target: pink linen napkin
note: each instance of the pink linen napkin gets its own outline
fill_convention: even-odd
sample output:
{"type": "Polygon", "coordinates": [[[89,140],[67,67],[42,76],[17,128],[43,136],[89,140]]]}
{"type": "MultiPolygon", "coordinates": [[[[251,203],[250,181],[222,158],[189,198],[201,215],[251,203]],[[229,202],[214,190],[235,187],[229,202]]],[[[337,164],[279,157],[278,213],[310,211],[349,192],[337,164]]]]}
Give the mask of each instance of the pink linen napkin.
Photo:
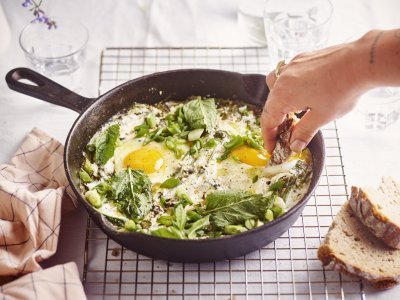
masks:
{"type": "MultiPolygon", "coordinates": [[[[65,175],[63,163],[63,146],[57,141],[35,127],[27,136],[9,164],[0,164],[0,275],[13,275],[17,276],[41,270],[39,263],[54,254],[57,248],[58,237],[60,228],[61,214],[76,207],[75,199],[69,186],[65,175]]],[[[53,282],[65,282],[60,274],[67,275],[80,285],[72,285],[85,298],[75,263],[71,263],[54,267],[41,272],[28,275],[20,278],[15,281],[3,286],[0,290],[0,295],[20,284],[22,289],[33,289],[23,282],[38,278],[37,284],[42,286],[42,291],[46,290],[45,286],[53,282]]],[[[64,285],[59,285],[60,295],[64,295],[64,285]]],[[[48,290],[53,293],[56,284],[48,290]]],[[[47,299],[44,295],[41,299],[47,299]]]]}

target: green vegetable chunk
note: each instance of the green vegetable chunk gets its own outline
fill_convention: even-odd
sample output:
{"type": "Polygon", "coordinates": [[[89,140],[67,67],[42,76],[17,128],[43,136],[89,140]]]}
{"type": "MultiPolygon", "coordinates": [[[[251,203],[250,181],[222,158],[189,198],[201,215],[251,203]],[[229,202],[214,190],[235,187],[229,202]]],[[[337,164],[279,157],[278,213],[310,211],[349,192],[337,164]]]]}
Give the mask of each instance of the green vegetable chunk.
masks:
{"type": "Polygon", "coordinates": [[[243,137],[237,135],[235,136],[231,136],[230,141],[224,144],[225,151],[224,152],[218,159],[219,161],[227,159],[229,154],[233,151],[232,150],[244,144],[245,140],[244,141],[243,137]]]}
{"type": "Polygon", "coordinates": [[[188,138],[187,136],[188,141],[194,141],[200,139],[201,135],[203,134],[204,130],[203,128],[198,128],[193,130],[188,133],[188,138]]]}
{"type": "Polygon", "coordinates": [[[136,231],[136,223],[132,220],[127,220],[124,225],[124,228],[128,231],[136,231]]]}
{"type": "Polygon", "coordinates": [[[224,231],[225,233],[230,235],[239,233],[247,231],[248,230],[244,227],[240,225],[227,225],[224,227],[224,231]]]}
{"type": "Polygon", "coordinates": [[[173,223],[173,216],[167,215],[163,215],[159,217],[157,221],[160,224],[167,226],[171,226],[173,223]]]}
{"type": "Polygon", "coordinates": [[[274,218],[274,214],[272,210],[271,209],[267,209],[265,213],[265,220],[269,222],[273,220],[274,218]]]}
{"type": "Polygon", "coordinates": [[[189,125],[191,129],[198,129],[203,128],[209,133],[215,126],[217,122],[217,111],[214,98],[204,99],[203,101],[200,97],[183,104],[183,114],[186,121],[189,125]]]}
{"type": "Polygon", "coordinates": [[[116,124],[109,127],[100,134],[97,138],[95,142],[95,152],[94,159],[97,164],[102,165],[106,164],[109,159],[113,157],[116,146],[116,143],[119,137],[120,126],[116,124]]]}
{"type": "Polygon", "coordinates": [[[242,191],[217,191],[207,195],[205,200],[206,204],[206,213],[211,214],[211,221],[218,227],[223,228],[228,225],[235,225],[244,224],[245,221],[249,219],[260,219],[264,218],[265,210],[271,207],[273,198],[272,195],[252,194],[250,192],[242,191]]]}
{"type": "Polygon", "coordinates": [[[83,169],[81,169],[79,173],[79,176],[81,180],[83,183],[87,183],[92,182],[92,179],[88,173],[83,169]]]}
{"type": "Polygon", "coordinates": [[[153,202],[151,189],[152,185],[148,176],[141,171],[128,168],[128,169],[119,172],[111,178],[111,185],[115,199],[115,202],[119,211],[127,216],[129,219],[142,218],[149,213],[153,202]]]}
{"type": "Polygon", "coordinates": [[[88,159],[86,158],[83,166],[83,170],[84,170],[90,175],[92,175],[94,170],[93,169],[92,165],[88,159]]]}
{"type": "Polygon", "coordinates": [[[84,196],[85,196],[85,198],[90,204],[96,208],[98,208],[102,206],[102,201],[100,196],[96,190],[90,190],[86,192],[84,196]]]}
{"type": "Polygon", "coordinates": [[[162,183],[161,183],[160,187],[163,188],[171,189],[179,185],[182,182],[179,179],[172,177],[166,180],[162,183]]]}

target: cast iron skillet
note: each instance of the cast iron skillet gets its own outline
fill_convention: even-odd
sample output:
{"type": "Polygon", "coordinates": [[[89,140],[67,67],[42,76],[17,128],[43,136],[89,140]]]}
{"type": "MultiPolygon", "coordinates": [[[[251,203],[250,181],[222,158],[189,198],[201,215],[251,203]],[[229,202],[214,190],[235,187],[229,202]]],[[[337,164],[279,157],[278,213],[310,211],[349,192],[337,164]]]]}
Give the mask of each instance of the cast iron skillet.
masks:
{"type": "Polygon", "coordinates": [[[167,71],[153,74],[129,81],[117,87],[95,99],[88,99],[76,94],[43,76],[29,69],[23,68],[17,68],[9,72],[6,76],[7,83],[10,88],[21,93],[35,97],[51,103],[69,108],[80,114],[71,129],[66,140],[64,156],[66,173],[69,181],[77,197],[95,222],[109,237],[127,248],[150,257],[179,262],[200,262],[224,260],[238,257],[258,249],[277,239],[296,221],[318,183],[324,165],[324,145],[321,132],[318,132],[309,145],[313,158],[313,176],[310,187],[306,195],[284,215],[277,219],[260,227],[244,233],[215,239],[193,240],[182,240],[161,238],[134,232],[116,232],[110,223],[89,204],[82,197],[79,191],[79,182],[78,173],[83,160],[82,152],[91,137],[109,118],[122,110],[131,106],[133,102],[154,103],[167,99],[182,100],[194,95],[214,97],[242,101],[253,104],[261,108],[267,98],[269,92],[265,82],[265,76],[256,74],[246,75],[227,71],[204,69],[191,69],[167,71]],[[34,86],[18,81],[22,79],[30,80],[38,86],[34,86]]]}

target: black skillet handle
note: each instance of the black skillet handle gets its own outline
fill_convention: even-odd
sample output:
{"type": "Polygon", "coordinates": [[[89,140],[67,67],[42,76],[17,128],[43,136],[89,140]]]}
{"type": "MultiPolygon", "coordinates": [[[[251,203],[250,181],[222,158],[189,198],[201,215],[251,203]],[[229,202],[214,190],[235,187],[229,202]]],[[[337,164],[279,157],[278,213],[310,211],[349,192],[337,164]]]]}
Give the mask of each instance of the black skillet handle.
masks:
{"type": "Polygon", "coordinates": [[[9,88],[18,92],[61,106],[65,107],[80,113],[94,100],[92,99],[83,97],[71,91],[46,77],[28,68],[15,68],[7,73],[5,78],[9,88]],[[24,83],[19,80],[25,79],[34,83],[35,85],[24,83]]]}

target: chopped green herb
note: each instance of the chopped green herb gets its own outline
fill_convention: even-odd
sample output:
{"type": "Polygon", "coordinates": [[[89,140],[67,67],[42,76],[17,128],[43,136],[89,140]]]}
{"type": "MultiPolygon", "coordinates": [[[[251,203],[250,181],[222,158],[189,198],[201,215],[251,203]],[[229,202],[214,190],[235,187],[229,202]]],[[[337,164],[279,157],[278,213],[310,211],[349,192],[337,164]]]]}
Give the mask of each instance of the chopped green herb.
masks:
{"type": "Polygon", "coordinates": [[[188,138],[187,136],[188,141],[194,141],[200,139],[201,135],[203,134],[204,130],[203,128],[198,128],[193,130],[188,133],[188,138]]]}
{"type": "Polygon", "coordinates": [[[146,123],[150,128],[154,128],[157,124],[157,121],[154,115],[152,114],[148,115],[145,119],[146,123]]]}
{"type": "Polygon", "coordinates": [[[170,189],[175,187],[179,185],[182,182],[179,179],[171,177],[172,178],[170,178],[166,180],[162,183],[161,183],[160,187],[163,188],[165,188],[170,189]]]}
{"type": "Polygon", "coordinates": [[[230,141],[224,144],[225,151],[224,152],[218,159],[220,161],[225,160],[229,155],[232,151],[234,149],[244,144],[244,140],[243,137],[236,135],[235,136],[231,136],[231,137],[230,141]]]}

